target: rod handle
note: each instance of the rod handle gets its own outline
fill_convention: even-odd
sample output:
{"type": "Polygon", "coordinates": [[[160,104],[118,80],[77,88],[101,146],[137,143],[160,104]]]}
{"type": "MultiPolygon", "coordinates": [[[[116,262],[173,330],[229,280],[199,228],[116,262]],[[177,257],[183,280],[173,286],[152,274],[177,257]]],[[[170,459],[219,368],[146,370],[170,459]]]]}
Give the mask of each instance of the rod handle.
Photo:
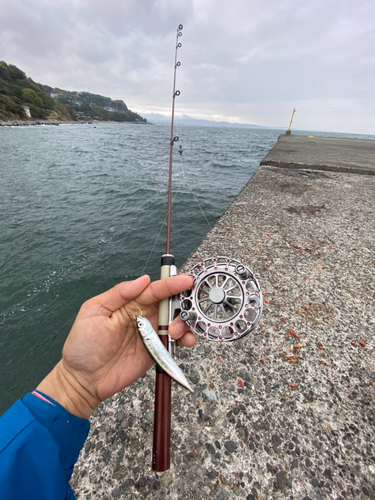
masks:
{"type": "MultiPolygon", "coordinates": [[[[164,472],[170,468],[170,446],[171,424],[171,378],[157,366],[156,371],[154,417],[153,451],[152,462],[152,470],[159,472],[164,472]]],[[[168,330],[170,321],[169,298],[160,301],[159,308],[159,328],[158,335],[164,346],[168,351],[169,347],[169,339],[168,330]]],[[[161,265],[161,279],[165,279],[169,277],[171,273],[171,266],[174,266],[174,255],[166,254],[162,256],[161,265]]]]}
{"type": "MultiPolygon", "coordinates": [[[[171,424],[171,378],[167,374],[157,370],[156,376],[155,395],[154,418],[153,452],[152,461],[152,470],[159,472],[164,472],[170,468],[170,446],[171,424]]],[[[168,335],[159,336],[167,350],[168,348],[168,335]]]]}

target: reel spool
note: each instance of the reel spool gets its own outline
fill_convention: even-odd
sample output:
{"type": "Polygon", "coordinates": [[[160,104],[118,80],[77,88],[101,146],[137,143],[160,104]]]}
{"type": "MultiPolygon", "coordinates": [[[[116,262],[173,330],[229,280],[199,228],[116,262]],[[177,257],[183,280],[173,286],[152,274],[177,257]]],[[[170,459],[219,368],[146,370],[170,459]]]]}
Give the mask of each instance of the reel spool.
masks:
{"type": "Polygon", "coordinates": [[[192,268],[188,274],[194,278],[193,287],[180,295],[180,305],[181,309],[180,318],[188,324],[193,332],[208,340],[216,342],[227,342],[239,339],[251,332],[257,325],[261,317],[263,306],[263,299],[261,290],[258,282],[251,270],[235,259],[220,256],[206,259],[192,268]]]}

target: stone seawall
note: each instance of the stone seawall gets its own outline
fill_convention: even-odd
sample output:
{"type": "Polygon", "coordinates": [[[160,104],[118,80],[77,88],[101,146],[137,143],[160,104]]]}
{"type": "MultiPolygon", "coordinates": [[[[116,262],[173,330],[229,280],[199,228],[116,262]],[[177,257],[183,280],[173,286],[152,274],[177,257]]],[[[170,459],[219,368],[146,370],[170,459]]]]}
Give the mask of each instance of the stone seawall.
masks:
{"type": "MultiPolygon", "coordinates": [[[[151,471],[154,374],[153,369],[134,385],[101,404],[92,417],[90,435],[82,452],[71,482],[78,499],[138,498],[183,500],[190,499],[280,499],[311,500],[348,498],[375,499],[375,411],[374,328],[375,262],[374,242],[375,176],[364,173],[339,173],[333,168],[320,169],[321,160],[305,162],[299,156],[297,170],[284,164],[282,169],[265,161],[180,271],[185,271],[198,261],[214,255],[225,255],[238,259],[251,268],[258,279],[264,293],[265,309],[258,328],[246,338],[228,345],[219,345],[199,339],[194,350],[178,348],[176,360],[196,389],[193,396],[174,383],[172,405],[172,467],[162,474],[151,471]]],[[[286,145],[282,137],[272,151],[273,161],[277,161],[277,148],[286,145]]],[[[374,156],[367,154],[366,165],[375,170],[374,156]]]]}

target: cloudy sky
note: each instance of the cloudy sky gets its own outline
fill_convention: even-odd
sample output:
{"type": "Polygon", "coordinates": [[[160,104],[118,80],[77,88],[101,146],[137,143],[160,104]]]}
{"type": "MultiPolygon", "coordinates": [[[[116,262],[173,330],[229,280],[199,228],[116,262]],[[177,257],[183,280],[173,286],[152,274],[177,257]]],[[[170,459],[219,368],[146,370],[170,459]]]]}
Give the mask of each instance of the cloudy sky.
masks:
{"type": "Polygon", "coordinates": [[[375,12],[373,0],[66,0],[0,0],[0,59],[19,67],[37,82],[70,90],[85,90],[125,101],[131,109],[141,114],[170,114],[176,29],[181,22],[184,26],[179,53],[178,88],[182,93],[176,102],[176,114],[211,120],[288,127],[294,106],[297,110],[293,125],[297,129],[375,134],[375,12]]]}

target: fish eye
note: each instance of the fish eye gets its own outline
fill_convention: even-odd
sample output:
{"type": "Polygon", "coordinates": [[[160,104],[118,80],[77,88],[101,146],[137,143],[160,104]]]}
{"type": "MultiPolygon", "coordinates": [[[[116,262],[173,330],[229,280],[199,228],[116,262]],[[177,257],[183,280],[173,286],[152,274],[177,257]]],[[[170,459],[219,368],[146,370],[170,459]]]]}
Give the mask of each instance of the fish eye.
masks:
{"type": "Polygon", "coordinates": [[[138,324],[137,322],[139,328],[141,328],[145,325],[144,324],[141,320],[138,320],[138,324]]]}

